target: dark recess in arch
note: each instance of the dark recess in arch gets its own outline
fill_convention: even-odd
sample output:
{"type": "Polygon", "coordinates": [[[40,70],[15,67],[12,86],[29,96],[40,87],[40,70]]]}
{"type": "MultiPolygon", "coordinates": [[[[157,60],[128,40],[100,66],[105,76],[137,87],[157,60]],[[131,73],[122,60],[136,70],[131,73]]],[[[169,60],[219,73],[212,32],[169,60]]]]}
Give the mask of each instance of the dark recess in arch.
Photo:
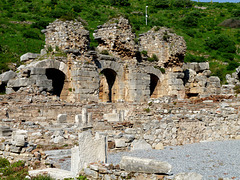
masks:
{"type": "Polygon", "coordinates": [[[109,95],[108,93],[109,98],[109,102],[112,102],[112,88],[116,79],[116,77],[117,73],[113,70],[108,68],[103,70],[102,69],[101,73],[104,74],[107,80],[109,91],[109,95]]]}
{"type": "Polygon", "coordinates": [[[156,75],[152,74],[150,74],[150,98],[152,96],[155,89],[159,80],[159,79],[156,75]]]}
{"type": "Polygon", "coordinates": [[[53,87],[52,94],[56,95],[60,97],[62,89],[63,89],[63,87],[65,79],[65,74],[61,71],[57,69],[52,68],[48,68],[47,70],[46,68],[46,74],[47,78],[52,80],[52,85],[53,87]]]}

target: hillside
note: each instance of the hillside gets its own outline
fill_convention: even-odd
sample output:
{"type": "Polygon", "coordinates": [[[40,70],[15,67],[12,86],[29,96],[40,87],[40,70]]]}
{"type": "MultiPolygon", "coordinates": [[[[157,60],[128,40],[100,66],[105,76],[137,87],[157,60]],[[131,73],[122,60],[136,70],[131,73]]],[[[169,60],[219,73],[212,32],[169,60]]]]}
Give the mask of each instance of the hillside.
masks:
{"type": "Polygon", "coordinates": [[[163,26],[171,28],[176,33],[184,37],[187,43],[187,54],[185,58],[185,62],[194,61],[200,62],[203,61],[209,61],[211,70],[213,75],[218,75],[224,84],[225,74],[232,72],[235,68],[239,66],[240,58],[240,31],[239,27],[240,11],[240,3],[204,3],[192,2],[188,0],[155,0],[148,4],[146,0],[126,0],[122,1],[116,0],[87,0],[83,1],[73,0],[66,1],[60,0],[20,0],[16,1],[12,0],[1,0],[0,5],[0,68],[2,72],[20,65],[19,59],[21,55],[27,52],[33,52],[38,53],[44,47],[44,36],[40,31],[57,18],[68,20],[75,18],[82,22],[87,29],[91,32],[91,45],[94,49],[97,45],[92,36],[92,32],[100,25],[104,23],[110,18],[122,15],[129,19],[136,34],[138,35],[150,29],[154,26],[160,27],[163,26]],[[148,25],[145,24],[145,6],[148,5],[148,25]]]}

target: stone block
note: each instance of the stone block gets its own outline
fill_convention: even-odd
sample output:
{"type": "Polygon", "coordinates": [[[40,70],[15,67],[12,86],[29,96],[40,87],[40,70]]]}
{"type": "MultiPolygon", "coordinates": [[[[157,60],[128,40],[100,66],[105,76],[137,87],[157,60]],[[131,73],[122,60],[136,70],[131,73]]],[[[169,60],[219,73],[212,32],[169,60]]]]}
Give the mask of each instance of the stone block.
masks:
{"type": "Polygon", "coordinates": [[[0,80],[1,82],[6,84],[9,80],[14,78],[15,76],[16,78],[16,73],[11,70],[6,72],[5,72],[0,75],[0,80]]]}
{"type": "Polygon", "coordinates": [[[40,56],[40,54],[33,53],[29,53],[29,52],[25,54],[20,57],[20,60],[21,62],[26,61],[33,59],[34,59],[40,56]]]}
{"type": "Polygon", "coordinates": [[[159,150],[163,150],[164,148],[163,144],[162,143],[158,143],[157,145],[156,143],[155,149],[159,150]]]}
{"type": "Polygon", "coordinates": [[[46,73],[46,69],[44,68],[31,68],[31,73],[29,74],[34,75],[45,75],[46,73]]]}
{"type": "Polygon", "coordinates": [[[75,122],[77,125],[81,125],[82,123],[82,115],[81,114],[77,114],[76,116],[75,114],[75,122]]]}
{"type": "Polygon", "coordinates": [[[24,146],[26,142],[25,139],[25,135],[18,135],[14,137],[14,141],[16,146],[21,147],[23,147],[24,146]]]}
{"type": "Polygon", "coordinates": [[[67,114],[59,114],[57,117],[57,123],[66,123],[67,121],[67,114]]]}
{"type": "Polygon", "coordinates": [[[1,127],[0,128],[0,136],[2,137],[7,136],[11,136],[12,134],[12,129],[9,127],[3,126],[1,127]]]}
{"type": "Polygon", "coordinates": [[[0,150],[3,151],[4,151],[5,147],[4,143],[1,143],[0,146],[0,150]]]}
{"type": "Polygon", "coordinates": [[[150,159],[146,159],[142,158],[134,157],[123,156],[120,163],[120,168],[123,169],[128,172],[134,172],[151,173],[162,173],[166,174],[170,173],[172,167],[169,163],[156,160],[150,159]]]}
{"type": "Polygon", "coordinates": [[[107,113],[109,114],[105,114],[104,113],[103,118],[110,122],[115,122],[120,121],[120,118],[119,113],[107,113]]]}
{"type": "Polygon", "coordinates": [[[189,172],[191,173],[180,173],[174,176],[173,180],[202,180],[203,178],[204,177],[200,174],[193,172],[189,172]]]}
{"type": "Polygon", "coordinates": [[[144,139],[139,139],[141,140],[135,140],[133,141],[131,150],[133,151],[136,150],[148,150],[152,149],[151,145],[147,143],[144,139]]]}
{"type": "Polygon", "coordinates": [[[13,145],[11,146],[10,147],[10,152],[16,153],[20,153],[21,149],[21,147],[18,147],[13,145]]]}
{"type": "Polygon", "coordinates": [[[84,174],[86,174],[86,175],[96,179],[98,178],[98,173],[96,171],[92,170],[89,168],[85,168],[84,170],[84,174]]]}
{"type": "Polygon", "coordinates": [[[74,174],[78,174],[82,169],[87,167],[90,163],[99,161],[106,162],[107,160],[107,140],[105,136],[99,136],[93,137],[93,136],[90,131],[85,131],[81,133],[79,133],[79,146],[71,149],[72,151],[71,166],[71,170],[74,174]]]}
{"type": "Polygon", "coordinates": [[[200,62],[199,65],[199,71],[209,70],[209,62],[200,62]]]}
{"type": "Polygon", "coordinates": [[[124,139],[115,139],[115,144],[116,148],[123,148],[127,146],[127,144],[126,144],[124,139]]]}
{"type": "Polygon", "coordinates": [[[64,138],[62,136],[58,136],[54,138],[53,141],[55,144],[63,143],[64,142],[64,138]]]}
{"type": "Polygon", "coordinates": [[[6,88],[6,94],[11,94],[15,92],[12,88],[6,88]]]}
{"type": "Polygon", "coordinates": [[[36,85],[39,87],[43,87],[49,90],[51,90],[53,88],[52,85],[52,80],[48,79],[39,79],[37,80],[36,81],[36,85]]]}
{"type": "Polygon", "coordinates": [[[30,170],[29,173],[30,176],[33,177],[37,176],[41,174],[42,175],[49,175],[51,178],[61,180],[68,179],[68,178],[70,179],[76,177],[71,171],[63,170],[64,169],[50,168],[46,168],[48,169],[34,170],[30,170]]]}

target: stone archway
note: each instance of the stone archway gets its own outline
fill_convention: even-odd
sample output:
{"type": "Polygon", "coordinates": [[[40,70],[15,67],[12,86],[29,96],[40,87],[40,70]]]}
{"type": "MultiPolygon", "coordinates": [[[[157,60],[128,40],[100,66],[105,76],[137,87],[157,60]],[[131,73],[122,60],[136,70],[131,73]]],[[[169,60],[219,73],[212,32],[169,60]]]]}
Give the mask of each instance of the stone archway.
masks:
{"type": "Polygon", "coordinates": [[[150,75],[150,98],[156,98],[160,97],[160,86],[161,84],[159,79],[156,75],[152,74],[148,74],[150,75]]]}
{"type": "Polygon", "coordinates": [[[117,73],[113,70],[109,68],[105,68],[107,69],[103,69],[100,73],[101,74],[100,78],[99,93],[99,97],[100,101],[105,102],[116,102],[117,100],[117,79],[117,73]]]}
{"type": "Polygon", "coordinates": [[[65,74],[61,71],[57,69],[53,68],[47,68],[46,70],[46,74],[47,78],[52,80],[52,87],[53,85],[52,94],[55,95],[56,95],[60,97],[61,95],[62,89],[63,91],[64,82],[66,78],[65,74]]]}

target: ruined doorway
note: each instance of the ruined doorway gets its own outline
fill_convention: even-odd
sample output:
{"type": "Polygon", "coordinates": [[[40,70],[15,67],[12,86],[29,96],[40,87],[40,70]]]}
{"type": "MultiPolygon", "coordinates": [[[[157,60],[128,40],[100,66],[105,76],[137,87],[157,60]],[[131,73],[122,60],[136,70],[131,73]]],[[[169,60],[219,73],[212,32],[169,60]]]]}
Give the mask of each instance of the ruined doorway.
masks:
{"type": "Polygon", "coordinates": [[[103,102],[114,102],[116,101],[116,97],[117,93],[116,86],[117,73],[113,70],[108,68],[106,69],[105,69],[100,72],[101,76],[100,77],[99,94],[99,99],[103,102]]]}
{"type": "Polygon", "coordinates": [[[47,70],[46,68],[46,74],[47,78],[52,80],[52,84],[53,88],[52,93],[54,95],[56,95],[60,97],[64,84],[65,78],[65,74],[61,71],[57,69],[52,68],[48,68],[47,70]]]}
{"type": "Polygon", "coordinates": [[[160,97],[160,82],[159,78],[155,75],[154,74],[150,74],[150,98],[156,98],[160,97]]]}

